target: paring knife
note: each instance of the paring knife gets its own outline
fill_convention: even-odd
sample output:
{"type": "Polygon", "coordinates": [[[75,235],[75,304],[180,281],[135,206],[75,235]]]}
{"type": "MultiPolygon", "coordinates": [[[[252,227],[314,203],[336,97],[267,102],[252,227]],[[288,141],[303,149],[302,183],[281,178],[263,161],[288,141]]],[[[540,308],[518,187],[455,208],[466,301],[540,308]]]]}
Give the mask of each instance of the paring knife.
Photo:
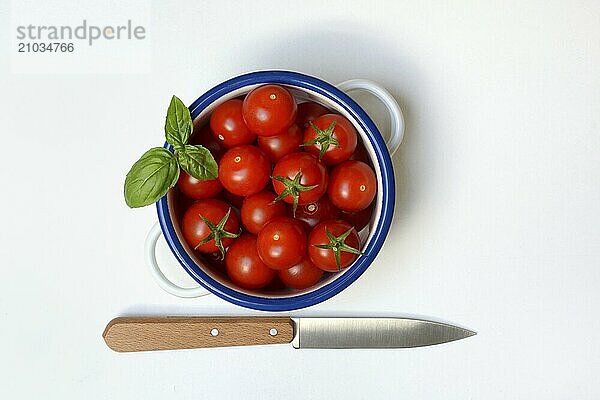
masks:
{"type": "Polygon", "coordinates": [[[109,322],[103,334],[104,339],[110,348],[119,352],[130,352],[255,345],[291,343],[296,348],[404,348],[426,346],[458,340],[477,334],[472,331],[447,324],[424,320],[404,318],[301,318],[279,317],[118,317],[109,322]]]}

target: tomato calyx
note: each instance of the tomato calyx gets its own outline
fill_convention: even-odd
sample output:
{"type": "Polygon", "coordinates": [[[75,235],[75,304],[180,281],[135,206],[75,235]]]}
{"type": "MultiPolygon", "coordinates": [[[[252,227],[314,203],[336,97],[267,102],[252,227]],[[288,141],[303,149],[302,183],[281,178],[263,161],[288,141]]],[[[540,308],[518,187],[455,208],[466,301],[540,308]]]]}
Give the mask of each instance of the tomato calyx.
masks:
{"type": "Polygon", "coordinates": [[[337,237],[334,235],[326,228],[325,229],[326,234],[329,240],[329,243],[320,245],[314,244],[312,245],[318,248],[331,250],[334,254],[335,259],[338,271],[342,270],[341,269],[341,252],[347,252],[358,255],[362,255],[363,253],[357,249],[346,244],[345,240],[352,232],[354,228],[352,227],[344,233],[337,237]]]}
{"type": "Polygon", "coordinates": [[[208,227],[210,230],[212,232],[193,248],[196,249],[205,244],[211,240],[214,240],[216,246],[219,250],[223,259],[225,255],[225,249],[222,242],[222,239],[229,238],[233,239],[240,236],[241,231],[237,233],[233,233],[229,232],[224,229],[225,225],[229,218],[231,212],[231,208],[230,206],[227,212],[224,217],[220,220],[218,224],[215,224],[200,214],[198,214],[199,216],[208,227]]]}
{"type": "Polygon", "coordinates": [[[302,176],[302,172],[298,171],[293,180],[287,177],[283,176],[273,176],[272,178],[284,184],[285,188],[271,203],[272,205],[288,196],[292,196],[293,200],[293,215],[295,218],[296,211],[298,204],[299,196],[301,192],[305,192],[313,189],[317,187],[318,185],[303,186],[300,182],[302,176]]]}
{"type": "Polygon", "coordinates": [[[316,138],[306,143],[302,144],[302,146],[309,146],[317,144],[320,147],[319,160],[322,160],[330,145],[337,147],[339,147],[339,143],[337,139],[333,135],[336,121],[331,122],[327,129],[323,130],[315,125],[310,121],[309,123],[311,127],[317,134],[316,138]]]}

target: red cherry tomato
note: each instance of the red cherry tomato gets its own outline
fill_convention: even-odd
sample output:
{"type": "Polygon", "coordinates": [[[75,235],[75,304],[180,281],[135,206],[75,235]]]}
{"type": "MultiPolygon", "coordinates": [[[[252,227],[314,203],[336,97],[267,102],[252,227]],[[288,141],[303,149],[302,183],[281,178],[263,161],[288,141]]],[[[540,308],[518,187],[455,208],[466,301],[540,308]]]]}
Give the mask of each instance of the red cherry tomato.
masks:
{"type": "Polygon", "coordinates": [[[216,272],[225,272],[225,261],[223,257],[219,251],[214,253],[204,253],[202,258],[207,266],[216,272]]]}
{"type": "Polygon", "coordinates": [[[222,191],[222,185],[218,179],[210,180],[198,180],[190,175],[182,169],[178,179],[177,186],[184,195],[190,198],[200,200],[215,197],[222,191]]]}
{"type": "Polygon", "coordinates": [[[172,201],[170,201],[171,205],[172,205],[174,214],[177,216],[177,220],[180,222],[186,210],[196,201],[184,195],[179,191],[174,191],[172,201]]]}
{"type": "Polygon", "coordinates": [[[260,232],[257,241],[257,249],[260,256],[267,266],[273,269],[287,269],[300,262],[306,253],[307,240],[305,230],[301,222],[292,218],[286,217],[277,217],[268,222],[260,232]]]}
{"type": "Polygon", "coordinates": [[[368,207],[374,199],[377,188],[377,183],[375,174],[371,168],[365,163],[358,161],[347,161],[333,168],[330,175],[330,183],[328,189],[328,195],[334,205],[341,210],[351,212],[360,211],[368,207]]]}
{"type": "Polygon", "coordinates": [[[309,257],[305,256],[301,262],[288,269],[278,271],[278,277],[288,287],[296,289],[304,289],[316,285],[323,275],[323,271],[315,266],[312,262],[309,257]]]}
{"type": "Polygon", "coordinates": [[[263,85],[251,91],[245,98],[243,102],[242,111],[244,120],[250,130],[260,136],[270,136],[279,134],[291,126],[296,117],[297,111],[297,105],[294,98],[286,88],[278,85],[263,85]]]}
{"type": "Polygon", "coordinates": [[[232,282],[241,287],[247,289],[258,289],[267,285],[272,281],[276,274],[274,270],[268,268],[258,255],[256,243],[256,236],[248,234],[244,234],[234,241],[228,249],[225,259],[227,273],[232,282]]]}
{"type": "Polygon", "coordinates": [[[221,200],[213,199],[207,199],[198,201],[192,204],[185,213],[182,220],[182,230],[183,236],[188,245],[193,248],[202,253],[214,253],[220,251],[224,256],[224,249],[231,243],[238,233],[239,229],[239,221],[236,213],[232,211],[230,206],[221,200]],[[214,226],[218,225],[221,221],[226,220],[223,228],[215,227],[215,230],[204,221],[209,220],[214,226]]]}
{"type": "Polygon", "coordinates": [[[276,217],[286,215],[286,208],[284,204],[280,202],[272,203],[274,202],[276,195],[269,191],[263,191],[249,196],[244,199],[241,209],[241,218],[243,226],[250,232],[257,235],[269,221],[276,217]]]}
{"type": "Polygon", "coordinates": [[[303,129],[307,128],[310,124],[309,123],[313,121],[319,117],[330,112],[327,108],[315,102],[310,101],[298,104],[298,108],[296,122],[299,126],[303,129]]]}
{"type": "Polygon", "coordinates": [[[335,272],[347,267],[357,259],[359,251],[359,236],[355,229],[349,224],[342,220],[330,220],[319,223],[315,227],[311,232],[308,239],[308,254],[312,262],[319,268],[325,271],[335,272]],[[335,240],[332,240],[328,234],[335,236],[335,240]]]}
{"type": "Polygon", "coordinates": [[[277,162],[272,174],[272,183],[275,191],[286,203],[293,204],[295,209],[297,206],[314,202],[321,198],[326,191],[328,179],[326,168],[315,156],[304,152],[290,153],[277,162]]]}
{"type": "Polygon", "coordinates": [[[263,292],[280,292],[286,289],[285,283],[281,282],[281,281],[277,275],[277,271],[275,271],[276,274],[274,279],[267,286],[263,288],[263,292]]]}
{"type": "Polygon", "coordinates": [[[240,210],[244,199],[246,197],[242,196],[239,196],[231,193],[225,190],[222,191],[221,199],[222,199],[227,203],[231,205],[237,209],[240,210]]]}
{"type": "MultiPolygon", "coordinates": [[[[339,211],[331,202],[327,196],[324,196],[315,202],[298,206],[296,212],[295,218],[304,221],[311,229],[322,220],[333,219],[337,218],[339,211]]],[[[289,215],[294,215],[291,205],[289,208],[289,215]]]]}
{"type": "Polygon", "coordinates": [[[286,132],[271,136],[260,136],[258,139],[258,146],[275,162],[284,156],[291,153],[300,151],[300,146],[303,142],[303,131],[294,123],[286,132]]]}
{"type": "Polygon", "coordinates": [[[211,153],[217,162],[218,162],[226,150],[224,146],[216,139],[211,130],[209,124],[207,124],[197,129],[194,127],[194,132],[189,141],[190,144],[201,145],[208,149],[211,153]]]}
{"type": "Polygon", "coordinates": [[[369,165],[371,165],[372,164],[370,158],[370,157],[362,141],[359,141],[356,148],[354,152],[349,158],[349,160],[352,160],[361,161],[369,165]]]}
{"type": "Polygon", "coordinates": [[[351,122],[343,116],[335,114],[325,114],[316,119],[304,132],[304,142],[306,151],[318,156],[327,165],[333,165],[338,164],[348,159],[355,151],[357,144],[357,134],[355,129],[351,122]]]}
{"type": "Polygon", "coordinates": [[[242,101],[238,99],[232,99],[222,103],[215,108],[210,118],[210,127],[214,136],[227,148],[251,143],[256,139],[256,135],[250,131],[243,120],[242,111],[242,101]]]}
{"type": "Polygon", "coordinates": [[[368,207],[363,210],[355,212],[340,211],[339,218],[344,220],[351,224],[355,229],[359,232],[366,226],[368,225],[371,219],[374,208],[374,203],[371,203],[368,207]]]}
{"type": "Polygon", "coordinates": [[[269,159],[258,147],[249,145],[245,145],[232,148],[225,153],[219,163],[219,179],[226,190],[238,196],[247,196],[261,191],[268,183],[271,171],[271,163],[269,159]]]}

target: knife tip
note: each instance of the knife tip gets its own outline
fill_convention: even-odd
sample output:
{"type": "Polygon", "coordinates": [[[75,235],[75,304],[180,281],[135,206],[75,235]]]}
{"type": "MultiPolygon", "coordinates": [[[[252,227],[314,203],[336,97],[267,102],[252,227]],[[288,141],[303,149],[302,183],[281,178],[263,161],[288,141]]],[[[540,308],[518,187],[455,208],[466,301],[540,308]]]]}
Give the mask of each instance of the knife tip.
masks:
{"type": "Polygon", "coordinates": [[[467,329],[464,329],[465,337],[465,338],[477,335],[477,332],[467,329]]]}

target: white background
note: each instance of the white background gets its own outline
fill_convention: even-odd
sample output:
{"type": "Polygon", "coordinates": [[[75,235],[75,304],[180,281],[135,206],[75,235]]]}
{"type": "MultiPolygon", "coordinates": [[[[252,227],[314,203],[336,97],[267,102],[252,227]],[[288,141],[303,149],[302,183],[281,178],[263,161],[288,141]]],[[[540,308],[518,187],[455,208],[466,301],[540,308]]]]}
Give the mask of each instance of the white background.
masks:
{"type": "MultiPolygon", "coordinates": [[[[0,11],[0,131],[3,138],[0,257],[2,290],[0,297],[0,398],[182,399],[405,398],[415,399],[598,398],[600,245],[600,5],[597,1],[427,2],[278,1],[226,2],[222,1],[160,2],[144,5],[152,17],[147,31],[152,50],[150,72],[142,74],[11,74],[12,30],[8,31],[9,4],[3,0],[0,11]],[[394,159],[399,192],[394,223],[383,251],[359,281],[333,299],[295,315],[377,314],[418,315],[454,322],[476,330],[478,336],[450,344],[421,349],[384,351],[303,351],[281,346],[118,355],[108,349],[100,337],[106,323],[115,316],[130,314],[240,314],[248,312],[215,298],[180,300],[160,291],[143,265],[142,240],[156,219],[153,207],[130,211],[122,200],[122,182],[129,167],[145,149],[162,143],[163,117],[172,93],[189,103],[213,85],[243,72],[267,68],[286,68],[313,74],[334,83],[358,77],[380,81],[396,96],[406,113],[407,129],[404,145],[394,159]]],[[[37,7],[69,7],[68,3],[38,2],[37,7]]],[[[116,3],[96,4],[106,14],[116,3]]],[[[161,260],[170,259],[162,244],[161,260]]],[[[92,18],[89,9],[77,18],[92,18]]]]}

